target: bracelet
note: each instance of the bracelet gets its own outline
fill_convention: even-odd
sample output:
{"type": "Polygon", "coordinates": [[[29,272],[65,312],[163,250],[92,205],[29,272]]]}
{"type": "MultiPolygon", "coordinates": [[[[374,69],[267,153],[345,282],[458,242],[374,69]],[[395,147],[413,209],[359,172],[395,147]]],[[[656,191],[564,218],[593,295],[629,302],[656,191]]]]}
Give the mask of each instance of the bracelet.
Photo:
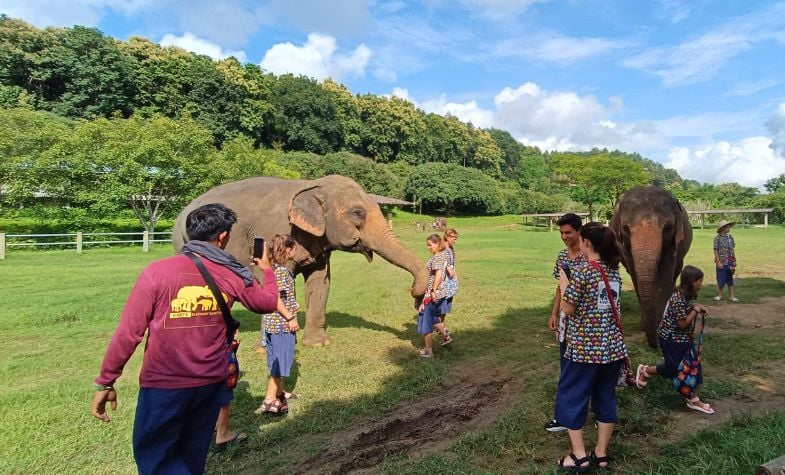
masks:
{"type": "Polygon", "coordinates": [[[288,322],[292,322],[291,321],[295,320],[295,317],[290,318],[288,319],[284,317],[284,320],[288,322]]]}

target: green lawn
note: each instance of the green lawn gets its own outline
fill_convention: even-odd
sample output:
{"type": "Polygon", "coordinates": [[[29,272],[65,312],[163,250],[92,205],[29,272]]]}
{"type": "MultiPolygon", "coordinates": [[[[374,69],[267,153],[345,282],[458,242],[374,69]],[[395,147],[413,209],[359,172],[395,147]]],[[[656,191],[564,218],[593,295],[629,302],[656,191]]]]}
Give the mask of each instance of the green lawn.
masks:
{"type": "MultiPolygon", "coordinates": [[[[303,457],[318,453],[332,433],[373,418],[404,402],[439,391],[455,370],[468,367],[500,369],[521,382],[520,396],[495,423],[478,432],[459,434],[448,448],[419,459],[395,454],[379,465],[379,471],[393,473],[550,473],[556,456],[570,451],[566,436],[545,433],[541,425],[551,417],[558,364],[556,345],[546,327],[555,282],[550,276],[554,257],[562,245],[557,232],[521,226],[518,217],[451,218],[449,224],[461,233],[457,248],[461,289],[448,323],[456,338],[452,347],[437,350],[435,358],[423,361],[415,355],[420,342],[408,292],[411,280],[407,273],[376,258],[370,266],[362,256],[334,252],[327,325],[333,344],[325,348],[297,348],[298,369],[292,379],[305,398],[292,404],[290,415],[283,420],[254,416],[266,383],[266,368],[254,349],[259,330],[259,317],[237,306],[234,314],[242,322],[240,358],[244,376],[235,396],[233,426],[250,434],[249,443],[234,451],[209,456],[208,473],[261,473],[295,466],[303,457]]],[[[130,449],[141,350],[137,351],[117,385],[121,405],[110,424],[102,424],[89,414],[93,380],[128,292],[144,264],[171,254],[169,246],[158,246],[146,255],[138,247],[88,250],[80,256],[71,251],[10,251],[0,265],[0,376],[5,384],[0,389],[0,473],[136,473],[130,449]]],[[[664,382],[656,382],[645,394],[629,389],[620,391],[620,424],[611,448],[617,456],[620,473],[750,473],[755,465],[785,453],[785,413],[775,411],[759,417],[741,416],[679,441],[669,433],[680,418],[688,425],[691,417],[664,382]]],[[[743,377],[785,357],[785,335],[778,333],[711,335],[711,320],[708,331],[705,395],[709,400],[742,396],[750,390],[743,377]]],[[[737,295],[750,304],[785,294],[785,228],[773,226],[768,229],[733,228],[739,262],[737,295]]],[[[639,329],[637,304],[629,278],[625,281],[622,310],[633,362],[658,360],[658,351],[645,347],[639,329]]],[[[697,230],[688,262],[707,272],[707,283],[713,280],[711,244],[714,229],[697,230]]],[[[425,233],[414,231],[415,215],[400,214],[395,222],[396,234],[425,260],[425,233]]],[[[700,300],[707,303],[714,292],[714,286],[707,285],[700,300]]]]}

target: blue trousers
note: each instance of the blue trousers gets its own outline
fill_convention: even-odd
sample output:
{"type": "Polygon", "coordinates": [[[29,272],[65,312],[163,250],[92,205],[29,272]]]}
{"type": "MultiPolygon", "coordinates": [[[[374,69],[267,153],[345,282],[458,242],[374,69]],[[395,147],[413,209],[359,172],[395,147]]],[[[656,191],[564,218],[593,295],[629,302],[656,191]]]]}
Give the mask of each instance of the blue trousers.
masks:
{"type": "Polygon", "coordinates": [[[563,357],[563,364],[557,389],[555,419],[562,425],[572,430],[579,430],[585,425],[588,413],[589,400],[598,422],[607,423],[617,423],[616,394],[615,389],[620,369],[621,360],[605,364],[577,363],[563,357]]]}
{"type": "Polygon", "coordinates": [[[221,398],[226,386],[226,381],[208,385],[184,389],[168,389],[140,388],[133,431],[133,443],[134,457],[140,474],[174,474],[203,475],[207,454],[221,404],[221,398]]]}

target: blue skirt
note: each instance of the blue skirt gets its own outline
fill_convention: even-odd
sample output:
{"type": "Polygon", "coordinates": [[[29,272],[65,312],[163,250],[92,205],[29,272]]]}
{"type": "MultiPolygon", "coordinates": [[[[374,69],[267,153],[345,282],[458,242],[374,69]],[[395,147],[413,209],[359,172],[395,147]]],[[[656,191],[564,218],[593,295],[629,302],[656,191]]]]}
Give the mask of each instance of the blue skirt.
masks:
{"type": "Polygon", "coordinates": [[[445,315],[451,312],[453,300],[453,296],[448,298],[442,299],[439,308],[439,315],[445,315]]]}
{"type": "Polygon", "coordinates": [[[436,300],[427,304],[422,312],[418,314],[418,334],[425,335],[433,332],[433,325],[440,323],[439,312],[442,300],[436,300]]]}
{"type": "Polygon", "coordinates": [[[265,332],[265,337],[267,352],[267,364],[271,377],[289,377],[294,360],[296,339],[296,335],[291,332],[269,333],[265,332]]]}

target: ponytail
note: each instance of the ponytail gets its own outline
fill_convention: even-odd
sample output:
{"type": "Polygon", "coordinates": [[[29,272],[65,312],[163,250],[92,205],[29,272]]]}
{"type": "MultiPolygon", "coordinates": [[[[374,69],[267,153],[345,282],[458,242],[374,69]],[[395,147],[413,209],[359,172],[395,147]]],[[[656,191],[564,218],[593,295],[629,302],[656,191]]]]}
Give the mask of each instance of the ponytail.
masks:
{"type": "Polygon", "coordinates": [[[580,230],[580,234],[581,238],[588,240],[594,249],[600,256],[601,260],[612,269],[618,269],[620,261],[620,252],[617,244],[615,232],[610,228],[598,222],[590,222],[583,225],[580,230]]]}

